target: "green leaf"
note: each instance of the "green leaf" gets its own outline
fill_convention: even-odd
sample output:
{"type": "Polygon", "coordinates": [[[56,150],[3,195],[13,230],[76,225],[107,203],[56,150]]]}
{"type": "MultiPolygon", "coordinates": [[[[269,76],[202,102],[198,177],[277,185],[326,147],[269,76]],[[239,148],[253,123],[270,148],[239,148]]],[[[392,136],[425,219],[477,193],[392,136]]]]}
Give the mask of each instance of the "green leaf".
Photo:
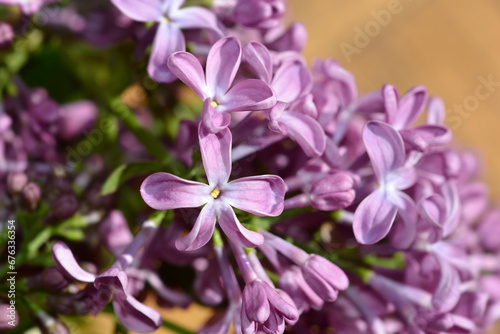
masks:
{"type": "Polygon", "coordinates": [[[119,187],[123,183],[136,175],[145,174],[162,171],[165,170],[165,166],[162,164],[154,162],[137,162],[126,165],[122,165],[115,169],[102,186],[100,194],[103,195],[108,195],[114,193],[119,187]]]}
{"type": "Polygon", "coordinates": [[[58,235],[66,239],[74,242],[78,242],[83,240],[85,236],[84,230],[73,228],[58,227],[60,228],[55,229],[54,234],[58,235]]]}

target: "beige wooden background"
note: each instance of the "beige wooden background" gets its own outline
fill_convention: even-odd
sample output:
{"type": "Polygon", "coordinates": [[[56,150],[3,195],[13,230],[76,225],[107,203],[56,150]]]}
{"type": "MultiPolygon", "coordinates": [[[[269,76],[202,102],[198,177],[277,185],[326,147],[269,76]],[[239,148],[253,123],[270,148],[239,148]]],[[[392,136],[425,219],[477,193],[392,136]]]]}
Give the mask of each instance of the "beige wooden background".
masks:
{"type": "MultiPolygon", "coordinates": [[[[424,84],[431,94],[441,96],[444,100],[451,117],[457,117],[458,113],[453,111],[453,105],[467,105],[469,109],[460,119],[460,124],[454,128],[456,143],[476,149],[484,159],[484,177],[491,187],[492,199],[500,199],[500,139],[500,87],[500,1],[496,0],[469,1],[465,0],[446,1],[442,0],[289,0],[290,19],[305,22],[310,37],[304,54],[310,61],[316,57],[332,57],[338,59],[344,67],[355,74],[361,93],[380,88],[385,83],[393,83],[402,93],[415,84],[424,84]],[[487,80],[489,76],[498,86],[494,87],[487,98],[482,97],[477,106],[473,104],[477,88],[481,83],[480,78],[487,80]],[[388,22],[377,31],[376,15],[382,11],[393,11],[388,22]],[[367,45],[355,41],[356,31],[367,29],[372,29],[367,45]],[[348,58],[341,48],[350,45],[359,49],[348,58]]],[[[206,309],[196,306],[187,311],[177,309],[163,312],[165,317],[192,330],[199,328],[210,315],[206,309]]],[[[91,334],[104,333],[111,325],[111,320],[107,316],[89,320],[88,327],[82,327],[80,333],[91,334]]],[[[155,333],[171,333],[163,328],[155,333]]],[[[482,87],[480,93],[486,93],[482,87]]],[[[500,329],[491,333],[500,333],[500,329]]]]}

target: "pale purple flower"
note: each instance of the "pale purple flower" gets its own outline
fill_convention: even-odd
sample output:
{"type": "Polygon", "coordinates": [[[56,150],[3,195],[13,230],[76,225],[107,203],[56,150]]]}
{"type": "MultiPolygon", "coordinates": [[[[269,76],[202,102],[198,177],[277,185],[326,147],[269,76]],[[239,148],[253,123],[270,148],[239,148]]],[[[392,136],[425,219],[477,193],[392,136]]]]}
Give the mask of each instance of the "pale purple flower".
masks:
{"type": "Polygon", "coordinates": [[[363,244],[373,244],[385,237],[390,231],[397,214],[401,217],[398,234],[395,240],[401,248],[409,247],[415,238],[416,232],[415,222],[416,218],[416,210],[414,201],[401,190],[407,189],[416,182],[416,174],[413,167],[405,165],[405,152],[403,142],[398,132],[388,124],[377,121],[371,121],[365,125],[363,133],[363,140],[370,158],[378,184],[378,187],[359,204],[354,215],[353,228],[357,241],[363,244]]]}
{"type": "Polygon", "coordinates": [[[300,267],[291,264],[275,248],[265,243],[257,248],[263,253],[279,276],[278,281],[279,288],[285,291],[290,296],[300,313],[308,311],[311,307],[315,309],[319,309],[323,306],[324,301],[307,283],[304,278],[300,267]]]}
{"type": "Polygon", "coordinates": [[[212,46],[208,56],[205,73],[198,59],[190,53],[184,52],[177,52],[171,55],[168,61],[169,68],[176,76],[193,90],[204,102],[202,114],[202,123],[206,128],[215,133],[225,128],[229,125],[231,118],[228,112],[261,110],[273,107],[276,103],[276,98],[274,92],[265,82],[255,79],[247,79],[239,82],[233,86],[232,85],[241,62],[242,51],[239,41],[233,37],[228,37],[220,40],[212,46]]]}
{"type": "Polygon", "coordinates": [[[293,197],[285,200],[285,209],[308,206],[310,205],[314,208],[325,211],[331,211],[346,208],[352,203],[355,197],[355,192],[353,188],[354,182],[352,178],[346,173],[340,172],[329,174],[313,183],[311,189],[308,191],[293,197]]]}
{"type": "Polygon", "coordinates": [[[264,37],[264,43],[270,50],[279,52],[290,51],[294,51],[301,52],[304,48],[307,41],[307,31],[305,27],[302,23],[298,22],[294,22],[284,31],[282,31],[281,27],[268,31],[264,37]]]}
{"type": "Polygon", "coordinates": [[[215,227],[216,219],[227,236],[235,243],[244,247],[255,247],[263,243],[263,237],[259,233],[248,230],[239,222],[231,206],[261,216],[278,216],[283,210],[284,205],[285,183],[279,176],[269,175],[247,177],[228,182],[231,171],[231,148],[232,136],[230,130],[226,128],[215,134],[211,133],[203,128],[200,123],[199,140],[203,163],[209,184],[185,180],[168,173],[157,173],[146,178],[141,187],[141,194],[145,202],[154,209],[161,210],[198,207],[204,205],[190,233],[176,241],[176,247],[181,250],[192,250],[200,248],[210,240],[215,227]]]}
{"type": "Polygon", "coordinates": [[[192,265],[196,272],[196,277],[194,283],[194,290],[200,301],[209,306],[217,306],[224,300],[224,290],[220,276],[220,271],[217,265],[215,258],[209,259],[205,257],[201,257],[194,260],[192,265]]]}
{"type": "Polygon", "coordinates": [[[117,210],[112,210],[100,224],[97,229],[101,241],[108,250],[115,256],[119,256],[133,240],[133,236],[130,230],[127,222],[121,211],[117,210]]]}
{"type": "Polygon", "coordinates": [[[481,244],[486,250],[496,252],[500,252],[500,243],[498,237],[500,234],[500,209],[493,209],[485,215],[485,216],[479,224],[477,231],[481,244]]]}
{"type": "Polygon", "coordinates": [[[330,261],[316,254],[308,254],[303,250],[280,238],[264,230],[259,230],[265,236],[265,243],[271,246],[297,265],[300,269],[306,283],[310,286],[313,291],[325,301],[334,301],[338,295],[338,291],[347,289],[349,284],[349,280],[344,271],[330,261]]]}
{"type": "Polygon", "coordinates": [[[234,14],[236,22],[246,27],[264,29],[271,29],[279,26],[281,17],[285,14],[285,0],[239,0],[234,9],[234,14]]]}
{"type": "Polygon", "coordinates": [[[0,304],[0,330],[5,331],[11,330],[15,328],[19,323],[19,315],[16,309],[16,305],[12,305],[7,303],[5,304],[0,304]]]}
{"type": "Polygon", "coordinates": [[[167,65],[168,58],[173,52],[185,50],[185,39],[181,29],[208,29],[220,35],[223,35],[219,28],[216,16],[210,10],[200,7],[195,6],[180,8],[186,0],[154,0],[150,1],[138,0],[112,0],[113,4],[125,14],[136,21],[143,22],[151,21],[156,22],[158,26],[153,45],[148,66],[148,72],[151,78],[160,82],[172,82],[176,78],[169,69],[167,65]]]}
{"type": "MultiPolygon", "coordinates": [[[[113,296],[113,305],[115,313],[122,324],[131,330],[142,333],[152,332],[160,326],[162,322],[160,314],[155,310],[139,302],[131,295],[127,293],[128,278],[126,273],[120,267],[120,262],[118,261],[112,267],[97,275],[88,272],[79,266],[68,246],[61,242],[56,242],[52,248],[52,256],[57,268],[67,277],[81,282],[92,283],[97,290],[97,294],[105,295],[108,290],[113,296]]],[[[107,303],[107,299],[101,301],[101,309],[107,303]]]]}
{"type": "Polygon", "coordinates": [[[0,0],[0,4],[7,5],[18,5],[23,14],[27,15],[31,15],[35,13],[44,5],[50,3],[56,2],[58,0],[0,0]]]}
{"type": "Polygon", "coordinates": [[[274,69],[272,56],[264,45],[254,42],[246,44],[244,50],[245,58],[259,78],[270,85],[276,93],[278,102],[273,108],[266,111],[266,116],[269,120],[269,128],[278,133],[289,136],[297,142],[309,157],[322,155],[325,149],[325,142],[326,138],[322,128],[315,118],[318,114],[310,92],[312,85],[312,77],[300,56],[294,57],[288,61],[284,61],[281,65],[274,69]]]}
{"type": "Polygon", "coordinates": [[[433,100],[430,106],[430,113],[427,119],[432,123],[409,128],[421,114],[427,101],[427,90],[422,86],[416,86],[409,91],[400,99],[397,91],[394,86],[387,84],[382,89],[382,95],[385,111],[385,121],[399,131],[404,141],[413,148],[420,151],[426,151],[430,148],[448,143],[451,139],[451,133],[448,128],[441,124],[443,111],[441,110],[442,106],[437,100],[433,100]]]}
{"type": "Polygon", "coordinates": [[[58,127],[58,136],[63,139],[68,140],[78,137],[90,130],[96,121],[98,112],[97,107],[92,101],[82,100],[62,105],[59,110],[58,127]]]}
{"type": "Polygon", "coordinates": [[[6,23],[0,22],[0,49],[7,46],[11,43],[14,38],[14,32],[11,26],[12,25],[10,25],[6,23]]]}
{"type": "Polygon", "coordinates": [[[241,327],[243,334],[256,334],[260,326],[267,333],[284,333],[286,322],[295,323],[299,317],[298,311],[291,298],[283,291],[275,289],[270,280],[265,274],[259,264],[255,268],[255,261],[251,261],[241,247],[231,244],[236,260],[246,284],[242,296],[241,319],[241,327]]]}

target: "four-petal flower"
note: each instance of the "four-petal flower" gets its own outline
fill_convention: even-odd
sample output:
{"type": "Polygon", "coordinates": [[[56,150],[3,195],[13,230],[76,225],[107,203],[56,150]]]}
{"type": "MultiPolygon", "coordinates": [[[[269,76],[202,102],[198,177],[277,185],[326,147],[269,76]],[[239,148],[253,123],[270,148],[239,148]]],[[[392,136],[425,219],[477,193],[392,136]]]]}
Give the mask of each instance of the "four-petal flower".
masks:
{"type": "Polygon", "coordinates": [[[246,229],[238,220],[232,207],[261,216],[276,216],[280,215],[284,207],[285,183],[280,177],[272,175],[266,175],[242,178],[228,182],[231,171],[231,148],[232,136],[230,130],[226,128],[215,134],[208,131],[200,123],[199,132],[199,141],[203,163],[209,184],[185,180],[168,173],[155,173],[146,178],[141,187],[141,194],[145,202],[154,209],[161,210],[198,207],[204,205],[190,233],[176,241],[176,247],[181,250],[195,250],[205,245],[210,239],[214,230],[217,219],[221,228],[234,243],[244,247],[255,247],[263,243],[263,238],[261,234],[246,229]]]}

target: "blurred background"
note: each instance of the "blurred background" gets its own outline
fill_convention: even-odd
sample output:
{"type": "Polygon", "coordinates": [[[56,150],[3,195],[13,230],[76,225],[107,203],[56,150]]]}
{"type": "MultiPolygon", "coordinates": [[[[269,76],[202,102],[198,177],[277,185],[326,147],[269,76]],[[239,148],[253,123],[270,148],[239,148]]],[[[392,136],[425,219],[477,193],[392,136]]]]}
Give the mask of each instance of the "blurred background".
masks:
{"type": "MultiPolygon", "coordinates": [[[[496,0],[470,1],[396,0],[289,0],[289,19],[303,22],[308,30],[309,37],[305,52],[306,59],[311,62],[316,58],[335,58],[348,70],[356,76],[360,94],[380,88],[384,83],[393,83],[402,94],[416,84],[426,85],[431,95],[441,96],[446,105],[448,125],[452,128],[456,144],[470,148],[474,148],[484,160],[483,179],[490,185],[492,201],[498,202],[500,197],[500,2],[496,0]]],[[[163,316],[188,329],[196,330],[210,317],[209,311],[199,306],[194,306],[187,311],[177,310],[164,311],[163,316]]],[[[97,319],[88,318],[87,326],[81,327],[80,333],[104,333],[103,328],[111,325],[111,319],[104,316],[97,319]]],[[[176,333],[161,328],[155,333],[176,333]]],[[[490,333],[500,333],[500,327],[490,333]]]]}

